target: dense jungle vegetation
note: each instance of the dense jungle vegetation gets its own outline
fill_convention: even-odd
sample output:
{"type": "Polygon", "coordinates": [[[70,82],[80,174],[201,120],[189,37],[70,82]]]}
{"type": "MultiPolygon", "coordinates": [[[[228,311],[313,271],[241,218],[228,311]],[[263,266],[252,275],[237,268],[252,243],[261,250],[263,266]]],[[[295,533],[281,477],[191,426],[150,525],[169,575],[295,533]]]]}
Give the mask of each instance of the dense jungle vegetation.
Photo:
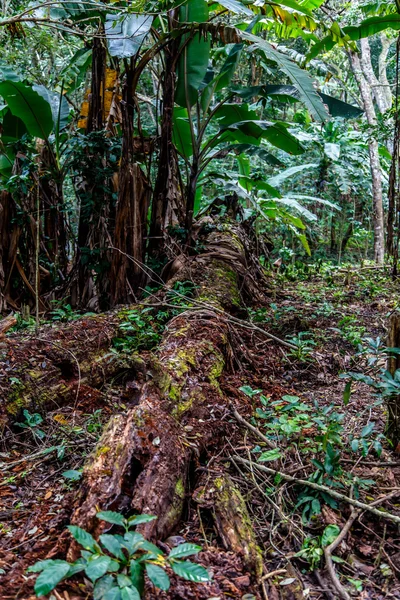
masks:
{"type": "Polygon", "coordinates": [[[201,600],[400,599],[400,308],[399,291],[400,183],[400,117],[399,113],[400,9],[399,1],[287,0],[82,0],[1,0],[0,31],[0,599],[201,600]]]}

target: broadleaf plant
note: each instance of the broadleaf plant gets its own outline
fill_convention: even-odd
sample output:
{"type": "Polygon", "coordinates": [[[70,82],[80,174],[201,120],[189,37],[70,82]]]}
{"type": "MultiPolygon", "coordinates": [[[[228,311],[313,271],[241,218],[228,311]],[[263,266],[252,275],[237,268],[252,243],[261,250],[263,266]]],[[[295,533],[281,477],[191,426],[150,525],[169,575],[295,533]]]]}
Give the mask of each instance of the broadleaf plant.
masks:
{"type": "Polygon", "coordinates": [[[154,586],[166,592],[170,586],[170,580],[166,569],[171,568],[173,572],[184,579],[194,582],[207,583],[211,578],[207,569],[196,563],[181,559],[198,554],[201,550],[201,546],[191,543],[183,543],[172,549],[167,557],[157,546],[145,539],[143,535],[133,530],[137,525],[149,522],[157,517],[149,515],[136,515],[127,519],[119,513],[111,511],[103,511],[96,514],[99,519],[123,529],[124,534],[102,534],[97,542],[90,533],[79,527],[72,525],[68,528],[73,537],[82,548],[81,557],[72,563],[62,560],[42,560],[27,569],[27,573],[39,573],[35,583],[34,589],[37,596],[47,595],[54,590],[59,583],[83,571],[90,583],[94,600],[140,600],[144,592],[144,580],[145,574],[154,586]]]}

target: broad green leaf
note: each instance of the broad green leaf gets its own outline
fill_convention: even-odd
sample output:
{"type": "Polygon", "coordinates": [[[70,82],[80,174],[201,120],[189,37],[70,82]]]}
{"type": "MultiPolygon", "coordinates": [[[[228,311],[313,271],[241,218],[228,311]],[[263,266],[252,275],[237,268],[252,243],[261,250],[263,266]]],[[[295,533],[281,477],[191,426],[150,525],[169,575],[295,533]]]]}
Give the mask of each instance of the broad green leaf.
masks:
{"type": "Polygon", "coordinates": [[[336,525],[332,524],[326,527],[323,532],[321,539],[321,547],[325,547],[329,545],[336,539],[340,532],[340,528],[336,525]]]}
{"type": "Polygon", "coordinates": [[[60,78],[64,83],[64,88],[66,92],[70,93],[75,90],[84,82],[87,72],[92,60],[92,50],[85,47],[79,49],[74,55],[69,62],[61,72],[60,78]]]}
{"type": "Polygon", "coordinates": [[[0,82],[0,94],[7,103],[13,115],[20,118],[24,123],[30,135],[43,139],[47,139],[53,128],[53,124],[52,113],[50,105],[39,93],[33,90],[31,86],[26,86],[22,82],[8,81],[0,82]]]}
{"type": "Polygon", "coordinates": [[[326,156],[330,159],[334,161],[339,159],[340,155],[340,144],[334,143],[325,143],[324,146],[324,152],[326,156]]]}
{"type": "Polygon", "coordinates": [[[297,166],[291,167],[287,169],[268,179],[269,184],[274,187],[279,187],[286,180],[292,178],[292,176],[302,172],[306,170],[315,169],[320,166],[316,163],[308,163],[297,166]]]}
{"type": "Polygon", "coordinates": [[[215,88],[215,91],[218,91],[225,87],[230,83],[236,69],[238,65],[239,61],[243,48],[243,44],[234,44],[230,50],[227,58],[225,62],[222,66],[220,71],[216,78],[217,80],[215,88]]]}
{"type": "Polygon", "coordinates": [[[93,582],[94,582],[101,577],[106,574],[111,561],[110,557],[102,555],[95,555],[90,558],[86,567],[85,572],[88,578],[93,582]]]}
{"type": "Polygon", "coordinates": [[[16,141],[20,140],[23,135],[27,133],[27,129],[24,123],[20,118],[13,115],[11,111],[7,108],[4,114],[2,124],[1,141],[5,144],[16,141]]]}
{"type": "Polygon", "coordinates": [[[65,97],[55,92],[48,90],[44,85],[33,85],[32,89],[38,93],[50,106],[52,115],[54,131],[63,129],[68,124],[69,110],[69,106],[65,97]]]}
{"type": "Polygon", "coordinates": [[[370,422],[364,427],[363,428],[361,432],[361,437],[363,438],[367,437],[371,434],[375,427],[375,422],[370,422]]]}
{"type": "Polygon", "coordinates": [[[126,532],[124,536],[122,544],[128,551],[130,555],[134,553],[141,545],[145,541],[144,536],[137,532],[126,532]]]}
{"type": "MultiPolygon", "coordinates": [[[[208,34],[204,35],[196,31],[193,35],[187,35],[182,38],[182,44],[183,46],[177,67],[178,80],[175,95],[175,100],[178,105],[185,108],[189,108],[195,104],[198,98],[198,93],[207,71],[211,46],[208,34]]],[[[179,10],[179,19],[180,23],[203,23],[208,21],[208,6],[206,0],[188,0],[179,10]]]]}
{"type": "Polygon", "coordinates": [[[145,566],[147,575],[153,584],[158,588],[164,591],[168,590],[170,586],[170,581],[168,576],[164,569],[157,565],[151,563],[147,563],[145,566]]]}
{"type": "Polygon", "coordinates": [[[258,459],[258,462],[262,462],[273,461],[278,460],[282,455],[278,447],[277,449],[272,449],[261,454],[258,459]]]}
{"type": "Polygon", "coordinates": [[[313,46],[307,56],[308,61],[319,56],[319,55],[332,49],[338,42],[341,46],[350,41],[355,41],[372,36],[388,29],[400,30],[400,14],[396,12],[388,15],[377,15],[364,20],[358,26],[351,26],[343,27],[342,31],[337,24],[331,28],[332,33],[326,36],[320,41],[313,46]]]}
{"type": "Polygon", "coordinates": [[[231,12],[235,14],[244,14],[248,16],[253,17],[254,13],[246,6],[237,0],[217,0],[220,5],[227,9],[231,12]]]}
{"type": "Polygon", "coordinates": [[[193,563],[189,561],[183,561],[181,562],[174,562],[171,566],[172,570],[178,575],[184,579],[196,582],[207,582],[211,580],[210,574],[208,572],[204,567],[196,563],[193,563]]]}
{"type": "Polygon", "coordinates": [[[52,568],[54,566],[67,564],[69,568],[71,566],[67,561],[56,559],[44,559],[46,560],[39,561],[37,562],[33,565],[27,568],[27,572],[30,573],[38,573],[43,571],[43,570],[52,568]]]}
{"type": "Polygon", "coordinates": [[[297,238],[298,238],[306,252],[308,256],[311,256],[311,249],[310,249],[308,241],[305,234],[300,233],[296,231],[295,233],[297,238]]]}
{"type": "Polygon", "coordinates": [[[329,120],[329,115],[320,97],[314,87],[312,78],[294,62],[276,49],[266,41],[252,34],[245,32],[241,32],[241,36],[252,43],[251,50],[259,50],[264,53],[267,59],[277,64],[282,71],[289,77],[297,89],[301,98],[315,119],[323,122],[329,120]]]}
{"type": "Polygon", "coordinates": [[[296,199],[288,197],[281,198],[275,198],[275,201],[289,207],[293,208],[298,211],[301,216],[311,221],[316,221],[317,219],[316,215],[299,203],[296,199]]]}
{"type": "Polygon", "coordinates": [[[121,590],[117,587],[113,587],[105,593],[102,599],[103,600],[122,600],[121,590]]]}
{"type": "Polygon", "coordinates": [[[155,556],[159,556],[163,555],[163,552],[154,544],[146,540],[141,544],[141,548],[148,551],[150,553],[155,556]]]}
{"type": "Polygon", "coordinates": [[[175,107],[173,114],[173,142],[178,152],[185,158],[190,158],[193,153],[193,149],[190,125],[188,118],[187,110],[183,108],[179,108],[175,107]]]}
{"type": "Polygon", "coordinates": [[[121,600],[140,600],[141,596],[136,588],[132,586],[133,587],[124,587],[121,591],[121,600]]]}
{"type": "Polygon", "coordinates": [[[343,395],[343,402],[345,406],[347,406],[350,400],[351,394],[351,380],[350,380],[346,383],[343,395]]]}
{"type": "Polygon", "coordinates": [[[64,478],[69,479],[72,481],[77,481],[81,479],[82,477],[82,472],[77,470],[69,470],[64,472],[63,471],[62,475],[64,478]]]}
{"type": "Polygon", "coordinates": [[[192,543],[183,543],[172,549],[169,555],[169,558],[181,558],[197,554],[201,551],[202,547],[192,543]]]}
{"type": "Polygon", "coordinates": [[[99,579],[96,583],[93,590],[93,600],[102,600],[104,594],[108,591],[113,587],[115,587],[115,578],[111,575],[105,575],[99,579]]]}
{"type": "Polygon", "coordinates": [[[114,13],[106,15],[105,32],[110,56],[121,58],[129,58],[136,55],[145,39],[150,31],[152,24],[153,16],[144,14],[130,14],[122,16],[114,13]]]}
{"type": "Polygon", "coordinates": [[[67,527],[70,532],[74,538],[85,550],[89,550],[94,552],[98,550],[98,545],[91,534],[87,532],[78,526],[71,525],[67,527]]]}
{"type": "Polygon", "coordinates": [[[102,545],[114,556],[119,559],[124,560],[125,557],[123,553],[121,544],[115,536],[110,534],[102,534],[99,538],[102,545]]]}
{"type": "Polygon", "coordinates": [[[123,516],[122,514],[112,511],[101,511],[96,514],[97,518],[101,520],[105,521],[109,523],[118,525],[125,526],[126,520],[123,516]]]}
{"type": "Polygon", "coordinates": [[[228,147],[229,150],[232,150],[238,153],[244,153],[250,156],[257,156],[266,163],[270,165],[277,166],[284,166],[284,163],[272,154],[267,150],[261,146],[248,144],[233,144],[228,147]]]}
{"type": "Polygon", "coordinates": [[[348,36],[352,40],[358,40],[363,38],[370,37],[378,33],[387,29],[400,30],[400,13],[393,13],[391,14],[381,16],[377,15],[364,20],[357,26],[348,26],[343,28],[343,33],[348,36]]]}
{"type": "Polygon", "coordinates": [[[117,575],[117,582],[119,587],[121,588],[128,587],[132,586],[132,582],[130,578],[124,574],[122,573],[121,573],[117,575]]]}
{"type": "Polygon", "coordinates": [[[140,524],[147,523],[157,519],[157,517],[152,515],[149,515],[144,514],[140,515],[137,515],[133,516],[128,519],[129,526],[136,526],[140,524]]]}
{"type": "Polygon", "coordinates": [[[144,565],[135,560],[130,560],[129,570],[130,576],[132,583],[138,590],[140,594],[143,594],[144,586],[144,565]]]}
{"type": "Polygon", "coordinates": [[[65,561],[61,561],[44,569],[39,575],[36,580],[34,587],[35,592],[37,596],[44,596],[50,593],[67,575],[70,569],[70,565],[65,561]]]}
{"type": "Polygon", "coordinates": [[[318,91],[318,93],[322,100],[327,106],[330,114],[333,117],[339,117],[349,119],[356,118],[363,114],[364,111],[358,107],[342,101],[324,93],[318,91]]]}

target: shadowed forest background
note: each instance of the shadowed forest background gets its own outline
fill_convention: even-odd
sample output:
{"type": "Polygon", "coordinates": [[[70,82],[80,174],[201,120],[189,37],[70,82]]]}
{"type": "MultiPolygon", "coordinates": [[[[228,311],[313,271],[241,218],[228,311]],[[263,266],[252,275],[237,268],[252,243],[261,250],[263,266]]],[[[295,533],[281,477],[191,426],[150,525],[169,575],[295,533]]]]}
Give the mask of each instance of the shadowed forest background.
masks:
{"type": "Polygon", "coordinates": [[[399,113],[400,7],[397,2],[347,3],[335,0],[236,0],[32,2],[1,0],[0,37],[0,586],[1,599],[98,600],[182,599],[221,600],[379,599],[400,597],[400,328],[398,264],[400,225],[400,120],[399,113]]]}

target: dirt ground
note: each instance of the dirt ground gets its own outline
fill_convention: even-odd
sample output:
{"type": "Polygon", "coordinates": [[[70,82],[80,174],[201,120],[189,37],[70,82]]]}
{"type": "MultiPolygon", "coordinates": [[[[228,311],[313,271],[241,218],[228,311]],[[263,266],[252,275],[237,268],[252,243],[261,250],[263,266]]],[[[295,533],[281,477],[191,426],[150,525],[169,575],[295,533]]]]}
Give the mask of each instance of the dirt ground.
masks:
{"type": "MultiPolygon", "coordinates": [[[[374,405],[375,399],[370,388],[364,384],[356,384],[348,406],[343,405],[344,380],[338,376],[344,372],[365,369],[365,357],[357,356],[357,337],[385,337],[389,314],[397,307],[398,287],[382,274],[369,272],[366,277],[338,273],[330,286],[320,275],[302,284],[276,280],[276,294],[262,306],[253,307],[250,317],[258,326],[282,338],[304,332],[315,342],[309,355],[291,356],[285,347],[269,339],[256,330],[236,329],[240,352],[219,381],[221,389],[241,416],[263,431],[264,423],[256,414],[265,409],[260,396],[272,403],[280,401],[284,395],[297,396],[312,410],[314,400],[322,411],[325,407],[344,414],[339,461],[343,472],[355,474],[360,481],[373,481],[359,490],[359,499],[366,503],[388,496],[379,506],[394,515],[400,516],[400,461],[398,453],[382,438],[381,456],[370,446],[367,456],[351,451],[349,440],[356,438],[367,424],[374,422],[374,439],[384,431],[386,415],[384,405],[374,405]],[[250,396],[238,389],[243,386],[262,391],[250,396]]],[[[220,468],[228,469],[245,498],[264,557],[265,572],[262,584],[246,571],[243,557],[224,548],[208,511],[199,509],[191,494],[186,503],[181,526],[173,535],[201,545],[203,550],[196,559],[211,570],[214,580],[209,584],[194,584],[173,578],[170,592],[160,592],[147,582],[146,598],[213,600],[220,598],[278,600],[282,598],[339,598],[322,562],[312,565],[303,556],[296,556],[307,538],[317,538],[328,524],[337,524],[341,530],[350,514],[350,505],[341,502],[336,508],[322,502],[322,511],[305,523],[301,519],[301,507],[296,507],[300,486],[250,471],[230,460],[235,456],[256,461],[259,438],[236,421],[228,410],[221,418],[221,435],[209,455],[200,457],[192,480],[193,493],[203,471],[218,473],[220,468]]],[[[81,387],[74,407],[58,406],[41,415],[43,421],[31,427],[5,426],[0,443],[0,598],[5,600],[33,598],[34,575],[26,575],[26,568],[41,558],[63,556],[58,542],[75,506],[79,482],[62,476],[65,471],[80,469],[99,438],[103,426],[112,414],[124,411],[134,381],[121,377],[95,388],[81,387]]],[[[336,571],[354,599],[400,598],[400,534],[397,524],[363,511],[335,553],[341,562],[335,563],[336,571]]],[[[283,456],[265,465],[305,480],[314,472],[312,451],[307,457],[301,454],[300,444],[283,439],[281,443],[289,449],[283,456]]],[[[88,598],[82,578],[78,578],[57,589],[56,599],[70,600],[88,598]]],[[[1,358],[2,374],[6,373],[11,362],[22,358],[3,354],[1,358]]],[[[316,425],[301,433],[301,443],[320,434],[316,425]]],[[[158,540],[162,547],[171,547],[175,540],[158,540]]],[[[39,349],[32,339],[31,359],[39,349]]],[[[347,496],[350,490],[344,487],[339,489],[347,496]]]]}

